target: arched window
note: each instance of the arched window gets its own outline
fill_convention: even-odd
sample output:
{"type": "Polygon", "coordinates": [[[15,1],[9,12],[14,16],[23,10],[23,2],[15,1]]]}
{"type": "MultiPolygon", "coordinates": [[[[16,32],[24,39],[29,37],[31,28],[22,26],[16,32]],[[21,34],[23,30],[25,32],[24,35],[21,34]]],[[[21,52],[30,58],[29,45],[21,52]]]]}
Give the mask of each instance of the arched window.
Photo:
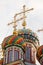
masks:
{"type": "Polygon", "coordinates": [[[28,61],[26,62],[31,61],[31,47],[27,46],[26,47],[26,48],[24,56],[25,61],[28,61]]]}
{"type": "Polygon", "coordinates": [[[15,50],[14,51],[14,61],[18,60],[19,58],[19,51],[15,50]]]}
{"type": "Polygon", "coordinates": [[[26,60],[30,60],[30,58],[31,48],[27,47],[26,48],[26,55],[25,53],[26,57],[26,60]]]}
{"type": "Polygon", "coordinates": [[[13,55],[13,51],[11,50],[9,50],[8,55],[8,62],[12,62],[13,55]]]}

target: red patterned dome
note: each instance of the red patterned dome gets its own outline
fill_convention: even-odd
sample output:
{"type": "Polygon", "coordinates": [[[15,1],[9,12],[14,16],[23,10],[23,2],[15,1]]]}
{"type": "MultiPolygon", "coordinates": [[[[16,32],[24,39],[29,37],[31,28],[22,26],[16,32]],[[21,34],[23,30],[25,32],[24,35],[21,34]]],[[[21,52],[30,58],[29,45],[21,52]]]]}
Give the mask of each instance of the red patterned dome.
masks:
{"type": "Polygon", "coordinates": [[[10,46],[14,46],[14,45],[22,48],[23,50],[23,45],[24,47],[25,43],[22,37],[17,35],[12,35],[7,37],[3,40],[2,44],[2,48],[5,49],[10,46]]]}
{"type": "Polygon", "coordinates": [[[43,56],[43,45],[39,47],[36,55],[39,62],[40,62],[40,61],[43,56]]]}

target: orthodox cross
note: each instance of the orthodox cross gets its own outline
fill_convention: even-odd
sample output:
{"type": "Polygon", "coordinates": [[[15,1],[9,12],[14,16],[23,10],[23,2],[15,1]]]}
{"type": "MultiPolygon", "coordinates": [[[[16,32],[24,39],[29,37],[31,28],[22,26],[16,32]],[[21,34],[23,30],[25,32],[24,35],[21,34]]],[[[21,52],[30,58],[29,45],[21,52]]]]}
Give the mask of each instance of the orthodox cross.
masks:
{"type": "Polygon", "coordinates": [[[38,29],[37,32],[42,32],[43,30],[43,29],[38,29]]]}
{"type": "Polygon", "coordinates": [[[16,26],[17,28],[16,22],[17,22],[23,19],[23,21],[22,25],[25,29],[26,24],[25,17],[26,19],[25,13],[29,11],[33,10],[33,8],[26,10],[25,8],[25,4],[23,7],[23,11],[19,13],[15,14],[14,19],[14,21],[10,23],[7,24],[9,25],[14,23],[14,27],[13,25],[14,29],[14,35],[16,32],[16,26]],[[23,17],[18,19],[16,19],[17,15],[21,15],[19,14],[23,14],[23,17]]]}

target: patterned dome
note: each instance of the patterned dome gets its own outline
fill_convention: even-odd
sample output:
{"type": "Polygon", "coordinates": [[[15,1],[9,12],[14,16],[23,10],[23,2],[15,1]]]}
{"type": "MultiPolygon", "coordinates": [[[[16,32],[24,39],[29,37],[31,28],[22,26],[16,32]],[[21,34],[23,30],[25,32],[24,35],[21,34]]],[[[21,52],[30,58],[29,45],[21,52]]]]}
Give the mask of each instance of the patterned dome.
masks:
{"type": "Polygon", "coordinates": [[[32,42],[36,43],[34,45],[37,47],[39,44],[39,41],[35,33],[28,29],[22,29],[18,31],[18,35],[11,35],[7,37],[3,40],[2,47],[4,49],[5,49],[10,46],[14,45],[18,46],[22,48],[24,48],[25,45],[26,47],[26,42],[29,42],[34,43],[32,42]],[[37,42],[38,44],[38,45],[36,44],[37,42]]]}
{"type": "Polygon", "coordinates": [[[14,46],[14,45],[22,48],[23,50],[23,45],[24,47],[25,43],[22,37],[17,35],[12,35],[7,37],[3,40],[2,47],[4,49],[5,49],[10,46],[14,46]]]}
{"type": "Polygon", "coordinates": [[[37,57],[37,59],[40,63],[40,61],[43,56],[43,45],[39,47],[36,55],[37,57]]]}
{"type": "Polygon", "coordinates": [[[36,43],[34,44],[36,47],[39,46],[39,41],[37,36],[36,33],[35,34],[32,30],[28,29],[20,29],[18,32],[18,34],[24,38],[26,42],[27,41],[32,43],[36,43]]]}

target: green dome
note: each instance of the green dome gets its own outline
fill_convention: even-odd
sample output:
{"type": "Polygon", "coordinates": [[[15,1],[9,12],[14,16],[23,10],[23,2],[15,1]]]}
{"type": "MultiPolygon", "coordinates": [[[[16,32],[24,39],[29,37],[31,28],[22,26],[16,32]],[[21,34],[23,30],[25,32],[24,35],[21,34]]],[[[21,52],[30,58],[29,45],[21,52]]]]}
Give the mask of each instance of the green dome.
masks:
{"type": "Polygon", "coordinates": [[[18,30],[18,34],[24,38],[25,40],[26,41],[31,43],[35,43],[36,44],[33,44],[37,46],[37,42],[39,46],[39,41],[37,36],[36,33],[35,34],[32,30],[28,29],[24,29],[26,28],[18,30]]]}

